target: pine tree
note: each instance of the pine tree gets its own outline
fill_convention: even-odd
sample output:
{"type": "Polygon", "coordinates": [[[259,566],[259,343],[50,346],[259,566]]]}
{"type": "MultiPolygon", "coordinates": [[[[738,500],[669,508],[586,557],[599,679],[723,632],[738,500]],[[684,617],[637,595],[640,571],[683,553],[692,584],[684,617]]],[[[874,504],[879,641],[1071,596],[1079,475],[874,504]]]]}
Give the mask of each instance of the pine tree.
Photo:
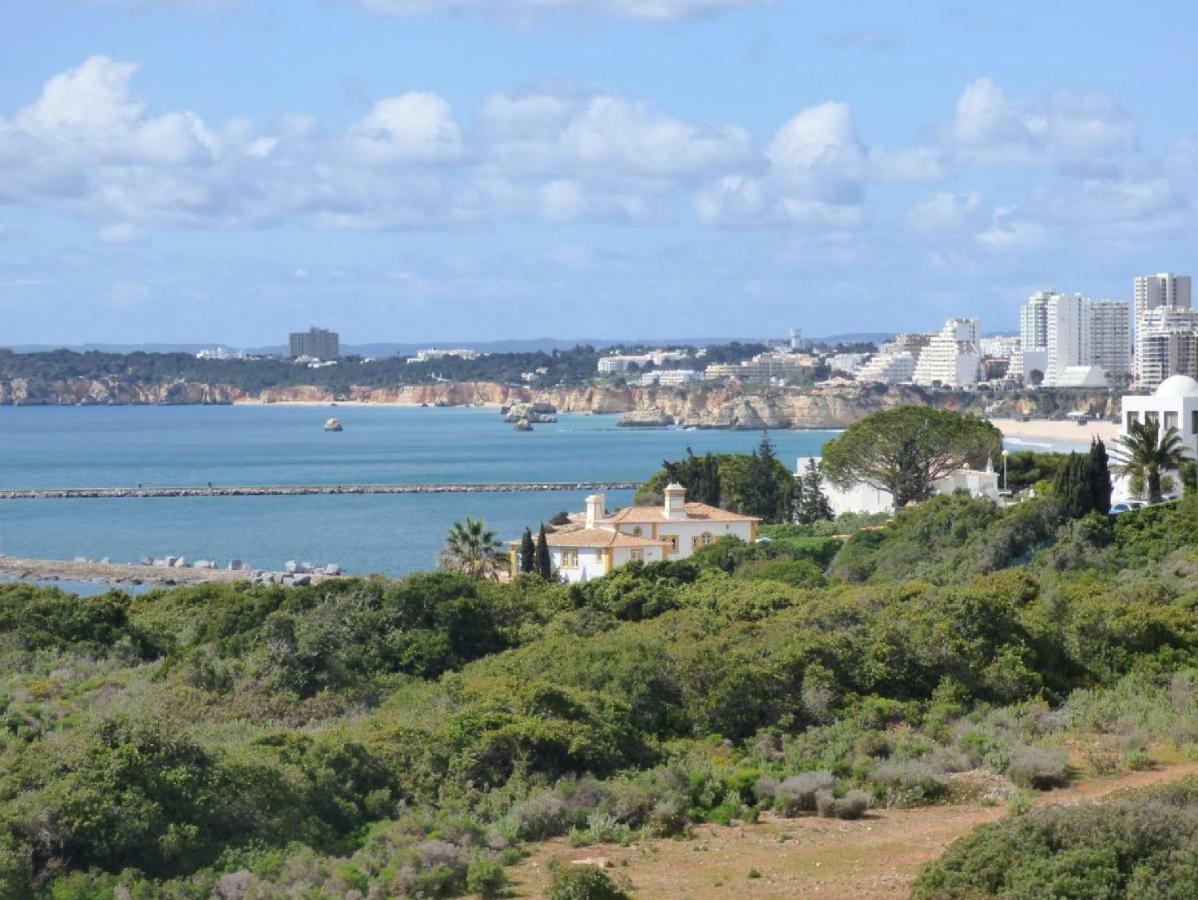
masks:
{"type": "Polygon", "coordinates": [[[815,459],[809,459],[805,473],[797,479],[798,495],[796,519],[801,523],[807,524],[834,519],[834,514],[827,497],[822,490],[823,478],[815,459]]]}
{"type": "Polygon", "coordinates": [[[1095,439],[1091,445],[1087,461],[1087,478],[1089,486],[1089,509],[1106,515],[1110,512],[1112,489],[1108,457],[1104,443],[1099,439],[1095,439]]]}
{"type": "Polygon", "coordinates": [[[526,527],[522,535],[520,555],[520,571],[525,574],[533,574],[536,570],[535,547],[533,536],[530,529],[526,527]]]}
{"type": "Polygon", "coordinates": [[[535,551],[536,571],[543,579],[548,580],[552,578],[552,564],[544,526],[542,523],[536,542],[535,551]]]}

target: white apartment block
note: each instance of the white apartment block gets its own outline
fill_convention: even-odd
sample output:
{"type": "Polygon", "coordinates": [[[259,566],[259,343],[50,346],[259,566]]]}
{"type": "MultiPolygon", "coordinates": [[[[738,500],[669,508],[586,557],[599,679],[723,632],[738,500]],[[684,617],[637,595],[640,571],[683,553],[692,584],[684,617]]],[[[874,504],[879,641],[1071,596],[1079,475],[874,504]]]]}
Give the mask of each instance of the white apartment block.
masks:
{"type": "Polygon", "coordinates": [[[1148,309],[1137,323],[1137,380],[1143,386],[1150,387],[1158,385],[1173,375],[1180,374],[1198,378],[1198,310],[1169,305],[1148,309]]]}
{"type": "Polygon", "coordinates": [[[1051,292],[1041,291],[1032,295],[1027,303],[1021,307],[1020,324],[1020,346],[1025,353],[1031,351],[1048,351],[1048,306],[1051,292]]]}
{"type": "Polygon", "coordinates": [[[1149,311],[1163,306],[1178,307],[1188,309],[1192,307],[1191,286],[1191,276],[1181,276],[1170,273],[1160,273],[1155,275],[1135,277],[1134,282],[1134,310],[1137,327],[1142,316],[1149,311]]]}
{"type": "Polygon", "coordinates": [[[856,374],[856,381],[888,384],[908,384],[913,381],[916,367],[916,357],[907,350],[891,350],[877,353],[866,362],[856,374]]]}
{"type": "Polygon", "coordinates": [[[1032,295],[1021,308],[1021,373],[1026,380],[1033,369],[1039,369],[1045,376],[1044,383],[1049,386],[1068,386],[1077,382],[1077,372],[1065,378],[1065,370],[1078,367],[1101,368],[1107,377],[1122,378],[1130,372],[1131,346],[1128,303],[1120,300],[1091,300],[1078,293],[1062,293],[1041,291],[1032,295]]]}
{"type": "Polygon", "coordinates": [[[698,371],[683,369],[673,369],[671,370],[656,370],[642,374],[638,382],[640,386],[651,386],[655,385],[668,386],[676,386],[701,381],[703,375],[698,371]]]}
{"type": "Polygon", "coordinates": [[[1103,368],[1109,378],[1122,378],[1131,373],[1131,346],[1129,308],[1127,301],[1113,300],[1090,300],[1089,305],[1090,333],[1090,358],[1087,364],[1103,368]]]}
{"type": "Polygon", "coordinates": [[[969,388],[975,386],[978,380],[981,354],[978,345],[980,333],[980,321],[975,318],[948,319],[941,331],[932,337],[920,354],[917,361],[913,380],[916,384],[930,386],[937,384],[951,388],[969,388]]]}

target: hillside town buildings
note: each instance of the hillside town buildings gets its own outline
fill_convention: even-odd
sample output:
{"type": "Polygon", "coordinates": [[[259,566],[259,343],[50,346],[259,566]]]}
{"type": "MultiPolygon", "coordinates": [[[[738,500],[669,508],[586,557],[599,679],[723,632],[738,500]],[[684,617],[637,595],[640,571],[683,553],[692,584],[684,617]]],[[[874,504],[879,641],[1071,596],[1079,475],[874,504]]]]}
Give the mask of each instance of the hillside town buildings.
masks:
{"type": "Polygon", "coordinates": [[[938,386],[950,388],[970,388],[977,385],[981,356],[978,344],[980,336],[980,321],[975,318],[948,319],[940,332],[934,335],[918,356],[913,379],[915,384],[926,386],[938,386]]]}

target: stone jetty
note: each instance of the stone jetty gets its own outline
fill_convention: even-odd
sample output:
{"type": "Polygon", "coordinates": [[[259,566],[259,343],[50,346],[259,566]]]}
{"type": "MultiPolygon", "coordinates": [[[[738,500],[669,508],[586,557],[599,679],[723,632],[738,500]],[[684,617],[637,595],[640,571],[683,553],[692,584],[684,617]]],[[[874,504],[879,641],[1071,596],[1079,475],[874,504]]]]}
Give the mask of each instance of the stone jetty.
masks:
{"type": "Polygon", "coordinates": [[[640,489],[642,483],[631,481],[607,482],[535,482],[435,484],[252,486],[103,488],[80,488],[0,490],[0,500],[75,499],[167,498],[335,495],[475,493],[554,492],[596,492],[640,489]]]}

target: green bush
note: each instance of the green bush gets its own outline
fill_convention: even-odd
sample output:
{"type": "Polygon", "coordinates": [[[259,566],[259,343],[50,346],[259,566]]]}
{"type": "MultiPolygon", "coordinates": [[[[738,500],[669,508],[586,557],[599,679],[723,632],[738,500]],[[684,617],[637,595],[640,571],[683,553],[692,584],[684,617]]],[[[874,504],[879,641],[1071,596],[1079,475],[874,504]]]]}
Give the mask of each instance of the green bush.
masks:
{"type": "Polygon", "coordinates": [[[560,863],[553,867],[546,900],[624,900],[628,895],[617,887],[609,875],[594,866],[567,866],[560,863]]]}

